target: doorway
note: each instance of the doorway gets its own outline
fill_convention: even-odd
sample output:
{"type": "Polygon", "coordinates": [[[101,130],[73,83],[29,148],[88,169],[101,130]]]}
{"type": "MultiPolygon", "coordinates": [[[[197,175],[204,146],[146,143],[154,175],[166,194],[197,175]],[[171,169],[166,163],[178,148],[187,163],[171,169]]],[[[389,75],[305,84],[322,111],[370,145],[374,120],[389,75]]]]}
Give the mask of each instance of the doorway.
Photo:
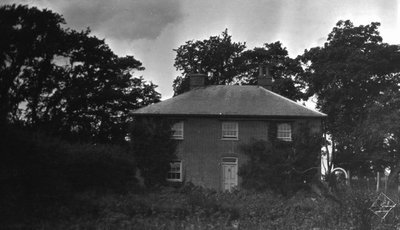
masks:
{"type": "Polygon", "coordinates": [[[238,159],[233,157],[224,157],[226,158],[222,158],[222,164],[221,162],[222,172],[222,190],[225,191],[230,191],[238,185],[238,174],[237,176],[238,168],[238,159]]]}

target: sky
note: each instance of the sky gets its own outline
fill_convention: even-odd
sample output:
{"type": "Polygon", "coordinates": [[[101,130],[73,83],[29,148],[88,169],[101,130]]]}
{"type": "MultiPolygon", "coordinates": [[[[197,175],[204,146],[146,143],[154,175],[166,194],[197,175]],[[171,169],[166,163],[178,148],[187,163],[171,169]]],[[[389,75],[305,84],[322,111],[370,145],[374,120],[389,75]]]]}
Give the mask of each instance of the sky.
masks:
{"type": "Polygon", "coordinates": [[[176,53],[172,51],[189,40],[201,40],[220,34],[227,28],[234,42],[246,42],[247,48],[261,47],[265,43],[280,41],[287,49],[291,58],[303,53],[305,49],[323,45],[326,40],[328,34],[339,20],[351,20],[355,26],[377,22],[381,23],[380,31],[384,41],[390,44],[400,44],[400,0],[249,0],[97,0],[1,0],[0,3],[17,4],[26,4],[40,8],[47,8],[64,16],[68,27],[78,30],[83,30],[90,26],[93,35],[105,40],[112,50],[119,56],[132,55],[138,60],[142,62],[146,70],[137,72],[137,76],[143,76],[145,80],[151,81],[158,86],[157,91],[161,93],[163,99],[171,98],[173,94],[172,81],[181,74],[173,66],[176,53]]]}

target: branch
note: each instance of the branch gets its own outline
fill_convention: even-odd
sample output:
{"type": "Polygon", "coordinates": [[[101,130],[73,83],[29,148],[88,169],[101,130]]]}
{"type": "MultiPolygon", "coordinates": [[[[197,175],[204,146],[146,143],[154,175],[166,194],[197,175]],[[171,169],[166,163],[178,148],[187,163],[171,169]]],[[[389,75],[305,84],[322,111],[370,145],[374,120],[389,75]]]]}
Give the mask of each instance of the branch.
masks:
{"type": "Polygon", "coordinates": [[[300,171],[296,169],[293,167],[292,166],[292,170],[296,172],[296,173],[303,174],[314,169],[319,169],[319,167],[312,167],[307,169],[303,171],[300,171]]]}

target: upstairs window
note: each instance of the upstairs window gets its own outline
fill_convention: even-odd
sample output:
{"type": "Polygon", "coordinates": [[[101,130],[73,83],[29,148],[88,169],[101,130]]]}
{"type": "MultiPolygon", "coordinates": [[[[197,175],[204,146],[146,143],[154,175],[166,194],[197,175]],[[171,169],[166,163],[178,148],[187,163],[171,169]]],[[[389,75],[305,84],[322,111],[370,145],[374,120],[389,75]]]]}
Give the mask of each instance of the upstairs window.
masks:
{"type": "Polygon", "coordinates": [[[167,174],[167,181],[178,182],[182,182],[182,161],[178,160],[176,161],[174,161],[170,162],[170,169],[167,174]]]}
{"type": "Polygon", "coordinates": [[[172,138],[175,139],[184,139],[184,125],[183,121],[179,121],[181,122],[178,122],[174,124],[173,123],[172,130],[172,138]]]}
{"type": "Polygon", "coordinates": [[[238,139],[239,133],[238,127],[238,123],[236,122],[222,122],[222,139],[238,139]]]}
{"type": "Polygon", "coordinates": [[[289,123],[280,123],[282,124],[278,124],[277,129],[277,139],[285,141],[292,141],[292,135],[291,124],[289,123]]]}

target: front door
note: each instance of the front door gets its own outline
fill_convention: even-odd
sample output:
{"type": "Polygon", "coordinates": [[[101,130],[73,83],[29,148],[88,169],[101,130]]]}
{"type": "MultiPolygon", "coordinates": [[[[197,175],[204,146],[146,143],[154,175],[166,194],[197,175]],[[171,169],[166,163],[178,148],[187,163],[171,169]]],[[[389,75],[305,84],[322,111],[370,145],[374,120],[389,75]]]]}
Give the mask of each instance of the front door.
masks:
{"type": "Polygon", "coordinates": [[[237,170],[238,172],[237,158],[224,158],[221,165],[222,165],[222,189],[225,191],[232,191],[232,189],[238,185],[238,181],[237,170]]]}

